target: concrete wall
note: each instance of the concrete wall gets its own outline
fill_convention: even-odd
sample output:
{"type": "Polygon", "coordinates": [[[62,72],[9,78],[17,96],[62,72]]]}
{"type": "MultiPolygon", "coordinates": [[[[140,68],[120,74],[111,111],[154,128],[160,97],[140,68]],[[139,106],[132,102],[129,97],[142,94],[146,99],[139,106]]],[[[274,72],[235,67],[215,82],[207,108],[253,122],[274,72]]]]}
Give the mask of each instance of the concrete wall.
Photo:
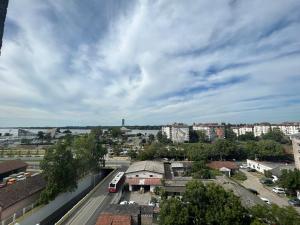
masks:
{"type": "Polygon", "coordinates": [[[51,222],[52,223],[48,222],[54,219],[48,219],[46,218],[53,217],[53,214],[57,212],[67,204],[73,200],[75,198],[87,190],[91,189],[94,185],[95,181],[95,185],[101,181],[99,180],[102,180],[104,176],[104,172],[101,172],[101,173],[95,176],[91,175],[88,175],[82,179],[78,182],[78,186],[76,190],[72,192],[63,193],[59,195],[56,199],[52,201],[48,204],[40,208],[34,213],[25,218],[18,222],[22,225],[35,224],[54,224],[51,222]]]}
{"type": "Polygon", "coordinates": [[[252,160],[248,160],[247,158],[247,166],[251,168],[255,169],[260,172],[263,173],[268,170],[271,170],[272,168],[266,165],[264,165],[258,162],[252,160]]]}
{"type": "Polygon", "coordinates": [[[5,209],[1,212],[1,220],[5,220],[14,215],[14,213],[19,214],[16,216],[20,216],[23,215],[23,208],[36,202],[39,197],[40,193],[41,192],[38,192],[31,196],[5,209]]]}

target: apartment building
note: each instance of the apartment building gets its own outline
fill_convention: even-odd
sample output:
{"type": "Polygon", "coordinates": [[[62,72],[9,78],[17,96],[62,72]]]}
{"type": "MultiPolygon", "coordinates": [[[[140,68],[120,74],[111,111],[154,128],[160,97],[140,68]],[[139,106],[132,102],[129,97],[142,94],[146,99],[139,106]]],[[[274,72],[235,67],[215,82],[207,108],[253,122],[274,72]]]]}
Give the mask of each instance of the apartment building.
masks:
{"type": "Polygon", "coordinates": [[[274,129],[278,129],[286,135],[288,136],[296,134],[300,132],[300,123],[286,123],[288,122],[280,124],[275,124],[271,125],[271,128],[274,129]]]}
{"type": "Polygon", "coordinates": [[[248,132],[253,132],[253,126],[247,125],[243,126],[232,127],[233,132],[238,136],[246,134],[248,132]]]}
{"type": "Polygon", "coordinates": [[[254,135],[255,137],[260,136],[269,132],[271,128],[271,124],[267,123],[262,123],[258,124],[255,124],[253,128],[254,135]]]}
{"type": "Polygon", "coordinates": [[[174,123],[173,125],[163,126],[162,129],[162,133],[166,135],[168,139],[172,140],[172,142],[177,143],[189,142],[189,126],[184,124],[178,123],[174,123]]]}
{"type": "Polygon", "coordinates": [[[195,124],[194,122],[192,129],[195,131],[204,131],[207,136],[209,140],[213,140],[215,137],[214,127],[218,126],[218,124],[195,124]]]}

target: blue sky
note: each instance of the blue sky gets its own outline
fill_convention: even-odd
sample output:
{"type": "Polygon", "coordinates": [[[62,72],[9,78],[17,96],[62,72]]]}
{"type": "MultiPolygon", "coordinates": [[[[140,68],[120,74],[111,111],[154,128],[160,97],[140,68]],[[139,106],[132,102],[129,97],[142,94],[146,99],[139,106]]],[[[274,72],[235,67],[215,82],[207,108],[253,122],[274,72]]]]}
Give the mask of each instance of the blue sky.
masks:
{"type": "Polygon", "coordinates": [[[175,122],[221,122],[242,123],[268,121],[272,122],[291,121],[300,121],[300,0],[264,0],[239,1],[231,0],[171,0],[91,0],[87,1],[77,0],[68,1],[56,0],[23,0],[21,1],[10,1],[7,16],[0,65],[0,126],[30,126],[97,125],[119,125],[123,116],[129,124],[165,124],[175,122]]]}

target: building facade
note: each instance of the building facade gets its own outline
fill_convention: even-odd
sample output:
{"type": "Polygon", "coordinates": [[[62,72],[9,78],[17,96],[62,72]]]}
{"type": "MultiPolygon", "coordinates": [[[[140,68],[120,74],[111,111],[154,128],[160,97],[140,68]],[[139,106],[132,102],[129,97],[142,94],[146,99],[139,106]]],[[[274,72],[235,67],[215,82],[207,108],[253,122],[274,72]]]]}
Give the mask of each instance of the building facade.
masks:
{"type": "Polygon", "coordinates": [[[189,126],[184,124],[182,124],[174,123],[173,125],[163,126],[162,129],[162,133],[166,135],[168,139],[172,140],[172,142],[177,143],[189,142],[189,126]]]}
{"type": "Polygon", "coordinates": [[[271,124],[266,123],[263,123],[259,124],[255,124],[253,128],[254,136],[256,137],[260,136],[269,132],[271,128],[271,124]]]}
{"type": "Polygon", "coordinates": [[[4,31],[4,27],[7,11],[8,4],[8,0],[1,0],[0,3],[0,53],[1,55],[2,40],[4,31]]]}
{"type": "Polygon", "coordinates": [[[300,134],[292,136],[293,153],[294,155],[295,167],[300,170],[300,134]]]}

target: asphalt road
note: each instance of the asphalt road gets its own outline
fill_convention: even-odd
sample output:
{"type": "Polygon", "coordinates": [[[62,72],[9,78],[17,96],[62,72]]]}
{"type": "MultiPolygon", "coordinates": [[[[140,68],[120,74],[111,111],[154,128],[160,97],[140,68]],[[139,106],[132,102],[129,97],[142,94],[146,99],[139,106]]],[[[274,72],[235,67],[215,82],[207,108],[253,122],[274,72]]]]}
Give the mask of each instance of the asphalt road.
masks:
{"type": "Polygon", "coordinates": [[[118,169],[113,173],[109,175],[108,179],[105,180],[103,184],[99,186],[99,187],[92,195],[86,203],[81,207],[78,210],[65,224],[70,225],[95,225],[96,222],[99,215],[104,208],[113,201],[117,194],[118,193],[109,193],[108,190],[108,186],[109,182],[113,179],[117,172],[122,171],[127,171],[125,170],[129,167],[122,167],[118,169]]]}
{"type": "MultiPolygon", "coordinates": [[[[255,189],[259,194],[259,197],[263,197],[268,199],[272,203],[276,204],[279,206],[288,206],[288,199],[283,195],[277,195],[276,193],[272,192],[271,188],[267,188],[262,184],[260,182],[258,177],[257,177],[252,173],[245,170],[242,170],[245,174],[247,176],[247,180],[246,180],[241,184],[247,188],[255,189]]],[[[299,207],[295,207],[295,208],[300,214],[300,209],[299,207]]]]}

